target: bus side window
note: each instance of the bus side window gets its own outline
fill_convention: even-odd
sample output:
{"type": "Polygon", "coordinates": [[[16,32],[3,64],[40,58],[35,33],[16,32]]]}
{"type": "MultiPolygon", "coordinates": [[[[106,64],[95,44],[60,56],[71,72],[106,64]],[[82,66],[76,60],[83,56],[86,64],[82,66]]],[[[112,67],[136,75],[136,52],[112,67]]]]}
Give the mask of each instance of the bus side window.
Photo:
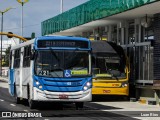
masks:
{"type": "Polygon", "coordinates": [[[31,50],[31,46],[26,46],[25,48],[24,46],[24,50],[23,63],[23,67],[30,67],[30,56],[31,50]]]}
{"type": "Polygon", "coordinates": [[[9,67],[11,70],[12,60],[12,51],[11,50],[10,55],[9,59],[10,57],[9,62],[9,67]]]}
{"type": "Polygon", "coordinates": [[[20,49],[16,49],[15,51],[14,58],[14,68],[19,68],[20,66],[20,49]]]}

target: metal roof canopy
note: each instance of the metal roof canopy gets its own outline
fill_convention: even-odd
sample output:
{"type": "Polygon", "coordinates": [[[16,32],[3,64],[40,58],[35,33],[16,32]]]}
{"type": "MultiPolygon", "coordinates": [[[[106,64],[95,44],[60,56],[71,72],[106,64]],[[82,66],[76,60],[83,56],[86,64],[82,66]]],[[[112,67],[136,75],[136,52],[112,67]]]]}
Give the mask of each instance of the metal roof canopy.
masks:
{"type": "Polygon", "coordinates": [[[87,23],[76,27],[55,33],[53,34],[60,35],[79,35],[83,32],[86,32],[91,31],[96,28],[99,27],[115,24],[116,24],[121,21],[125,20],[129,20],[138,18],[142,18],[142,17],[146,16],[146,14],[150,17],[152,17],[154,14],[159,13],[160,13],[160,8],[159,10],[160,4],[160,2],[156,1],[158,2],[156,2],[149,4],[136,8],[123,12],[118,14],[103,18],[103,19],[98,20],[87,23]]]}

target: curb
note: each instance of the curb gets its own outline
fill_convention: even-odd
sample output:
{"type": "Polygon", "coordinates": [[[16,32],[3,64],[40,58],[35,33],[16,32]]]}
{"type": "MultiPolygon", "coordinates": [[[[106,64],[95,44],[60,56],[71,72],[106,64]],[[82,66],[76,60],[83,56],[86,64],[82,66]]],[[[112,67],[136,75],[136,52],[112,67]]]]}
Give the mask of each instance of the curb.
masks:
{"type": "Polygon", "coordinates": [[[0,77],[0,81],[4,82],[8,82],[8,79],[3,77],[0,77]]]}

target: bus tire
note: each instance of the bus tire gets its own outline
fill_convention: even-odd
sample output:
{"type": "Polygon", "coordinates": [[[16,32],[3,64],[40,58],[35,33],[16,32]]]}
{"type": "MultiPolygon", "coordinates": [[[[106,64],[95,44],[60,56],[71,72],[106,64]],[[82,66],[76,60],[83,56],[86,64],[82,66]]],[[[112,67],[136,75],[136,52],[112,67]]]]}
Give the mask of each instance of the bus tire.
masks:
{"type": "Polygon", "coordinates": [[[80,108],[82,109],[84,106],[84,102],[76,102],[75,104],[76,106],[77,111],[79,107],[80,108]]]}
{"type": "Polygon", "coordinates": [[[29,100],[29,105],[30,109],[32,109],[36,108],[36,102],[32,100],[29,100]]]}
{"type": "Polygon", "coordinates": [[[18,96],[17,98],[16,86],[14,83],[14,95],[16,103],[16,104],[20,104],[21,102],[20,98],[18,96]]]}

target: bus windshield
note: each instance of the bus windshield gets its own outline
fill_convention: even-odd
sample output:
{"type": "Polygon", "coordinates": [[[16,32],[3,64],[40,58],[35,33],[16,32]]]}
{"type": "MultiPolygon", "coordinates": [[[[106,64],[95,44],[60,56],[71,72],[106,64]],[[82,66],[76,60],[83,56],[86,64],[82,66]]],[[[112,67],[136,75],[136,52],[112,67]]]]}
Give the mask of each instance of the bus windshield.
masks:
{"type": "Polygon", "coordinates": [[[102,53],[104,54],[97,54],[92,57],[93,71],[93,77],[100,78],[98,77],[103,78],[107,78],[105,77],[113,79],[118,78],[124,78],[125,76],[125,65],[122,61],[120,57],[116,54],[112,55],[114,54],[110,55],[106,53],[102,53]]]}
{"type": "Polygon", "coordinates": [[[49,49],[51,50],[41,51],[36,51],[36,54],[34,67],[35,71],[35,75],[39,76],[52,77],[84,77],[89,76],[91,75],[89,67],[89,60],[90,62],[89,52],[87,51],[69,50],[55,50],[49,49]]]}

